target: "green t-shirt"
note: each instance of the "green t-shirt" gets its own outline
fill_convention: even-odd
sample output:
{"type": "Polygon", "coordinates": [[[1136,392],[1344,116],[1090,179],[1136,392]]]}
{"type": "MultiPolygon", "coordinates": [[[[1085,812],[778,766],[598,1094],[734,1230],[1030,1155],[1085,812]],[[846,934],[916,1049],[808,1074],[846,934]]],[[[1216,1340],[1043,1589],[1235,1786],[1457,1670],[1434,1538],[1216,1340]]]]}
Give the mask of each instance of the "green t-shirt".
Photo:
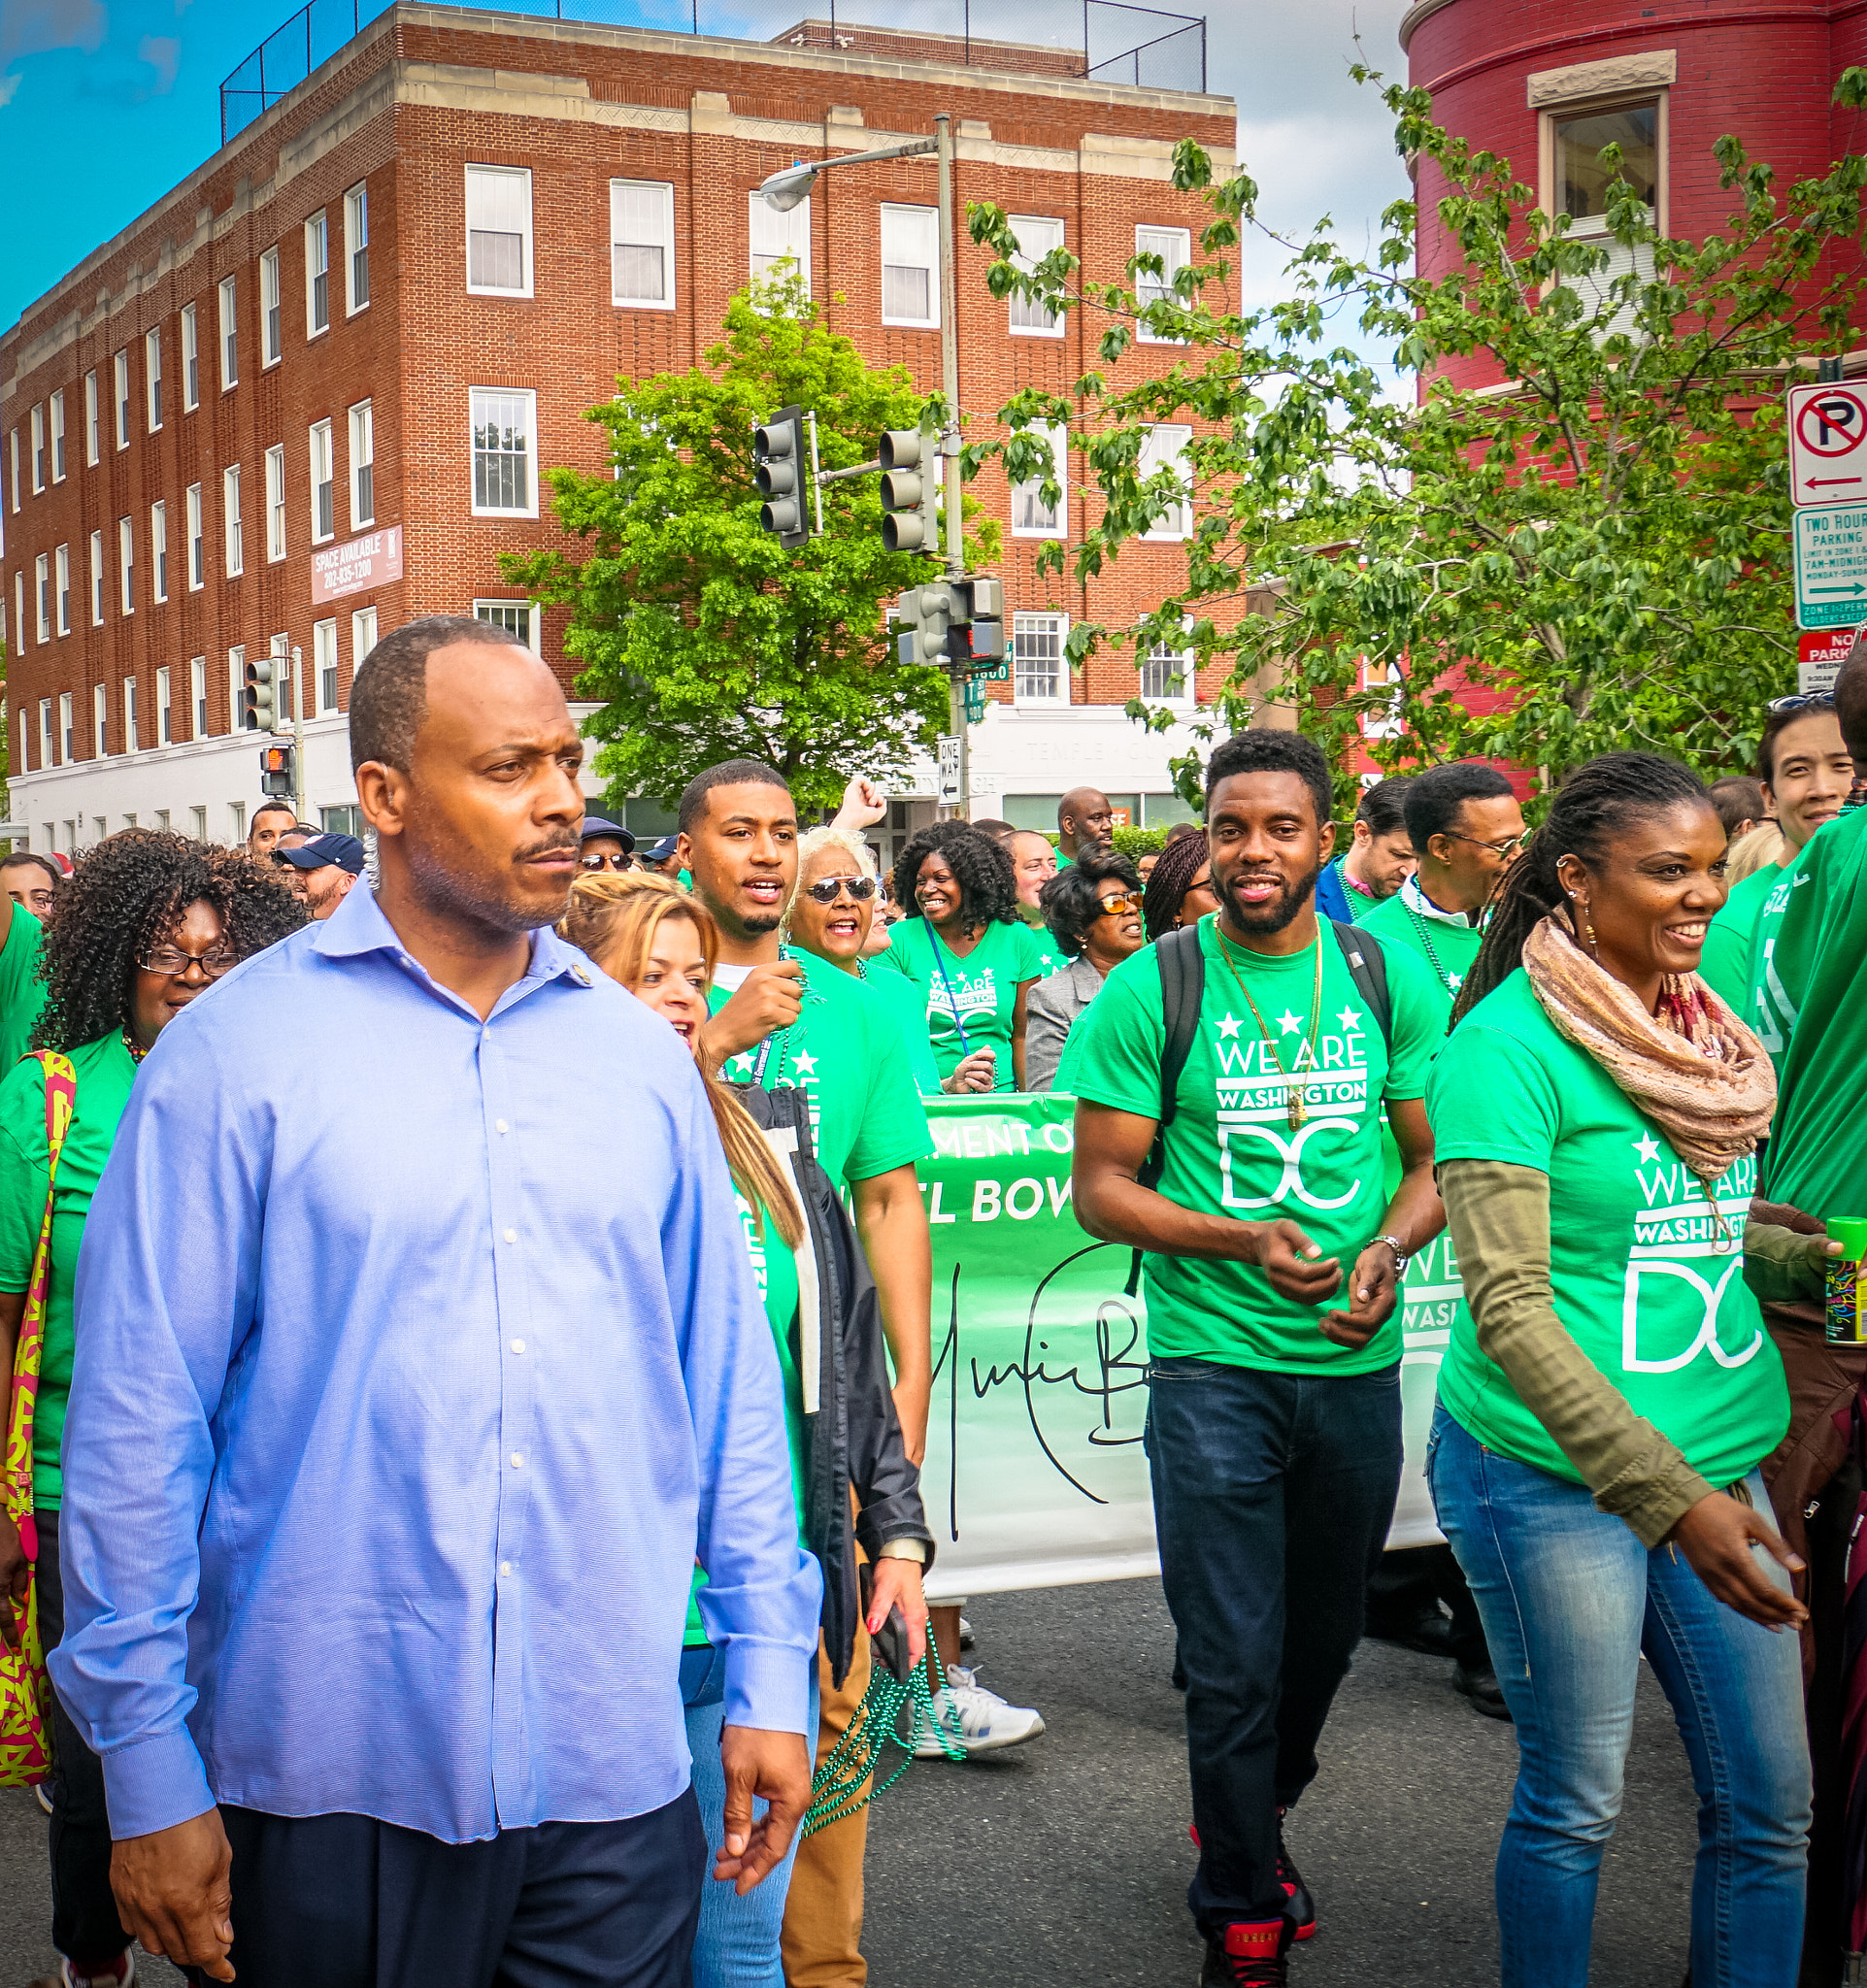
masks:
{"type": "Polygon", "coordinates": [[[1067,967],[1071,962],[1072,956],[1065,952],[1054,935],[1043,923],[1033,924],[1025,920],[1026,928],[1038,944],[1039,977],[1048,977],[1067,967]]]}
{"type": "Polygon", "coordinates": [[[901,1039],[901,1053],[905,1057],[916,1090],[922,1095],[940,1093],[940,1075],[927,1035],[920,1000],[915,984],[896,973],[869,971],[861,982],[869,999],[883,1008],[892,1019],[901,1039]]]}
{"type": "Polygon", "coordinates": [[[1867,996],[1862,995],[1861,961],[1867,945],[1867,808],[1827,822],[1812,839],[1769,900],[1777,909],[1771,932],[1760,925],[1755,963],[1756,990],[1784,1024],[1771,1049],[1779,1074],[1778,1107],[1763,1170],[1766,1196],[1822,1219],[1867,1214],[1867,996]]]}
{"type": "MultiPolygon", "coordinates": [[[[787,1440],[793,1468],[792,1483],[800,1539],[805,1521],[804,1414],[801,1378],[792,1335],[799,1304],[799,1286],[795,1259],[775,1225],[767,1221],[761,1236],[751,1205],[741,1195],[735,1196],[754,1275],[774,1336],[783,1381],[787,1440]]],[[[708,1577],[697,1565],[692,1579],[683,1645],[700,1647],[709,1641],[695,1598],[708,1577]]]]}
{"type": "Polygon", "coordinates": [[[924,1024],[942,1078],[950,1076],[965,1055],[988,1045],[996,1051],[994,1090],[1017,1090],[1012,1043],[1017,994],[1020,984],[1047,977],[1046,947],[1022,921],[989,923],[973,950],[958,958],[920,916],[899,920],[891,929],[890,947],[872,962],[872,969],[899,974],[918,987],[924,1024]]]}
{"type": "Polygon", "coordinates": [[[1782,978],[1783,968],[1798,950],[1805,950],[1817,925],[1819,907],[1809,903],[1809,886],[1818,867],[1826,870],[1820,848],[1836,824],[1826,823],[1817,831],[1795,861],[1770,872],[1771,881],[1758,911],[1749,951],[1746,1002],[1739,1014],[1759,1037],[1781,1079],[1800,1003],[1782,978]],[[1799,938],[1779,965],[1778,944],[1791,897],[1798,897],[1796,926],[1799,938]]]}
{"type": "MultiPolygon", "coordinates": [[[[899,1023],[881,1002],[872,998],[861,981],[815,956],[787,949],[785,955],[803,966],[806,991],[797,1022],[726,1062],[721,1076],[733,1082],[760,1081],[768,1089],[793,1084],[808,1094],[817,1158],[833,1181],[849,1186],[930,1155],[933,1143],[916,1082],[901,1047],[899,1023]]],[[[710,1011],[717,1013],[731,995],[717,983],[710,996],[710,1011]]]]}
{"type": "Polygon", "coordinates": [[[1783,873],[1776,865],[1765,865],[1732,887],[1725,903],[1710,923],[1698,973],[1742,1019],[1749,1019],[1750,973],[1754,937],[1763,906],[1783,873]]]}
{"type": "Polygon", "coordinates": [[[4,1077],[25,1052],[46,998],[46,987],[38,976],[43,932],[39,920],[21,907],[8,899],[7,904],[11,916],[4,944],[0,948],[0,1077],[4,1077]]]}
{"type": "Polygon", "coordinates": [[[1405,946],[1424,962],[1443,1000],[1442,1033],[1450,1021],[1451,1008],[1483,943],[1481,928],[1423,916],[1405,902],[1405,888],[1369,909],[1360,921],[1361,928],[1379,935],[1384,940],[1405,946]]]}
{"type": "MultiPolygon", "coordinates": [[[[54,1508],[61,1503],[60,1446],[74,1355],[73,1293],[75,1272],[88,1209],[105,1166],[135,1077],[136,1066],[117,1032],[71,1051],[76,1092],[73,1115],[61,1152],[54,1198],[50,1283],[34,1425],[33,1457],[34,1502],[54,1508]]],[[[28,1289],[47,1199],[49,1167],[43,1065],[36,1061],[16,1063],[0,1081],[0,1290],[16,1293],[28,1289]]]]}
{"type": "MultiPolygon", "coordinates": [[[[1284,957],[1233,953],[1272,1041],[1264,1041],[1208,913],[1197,922],[1205,968],[1200,1024],[1177,1091],[1177,1114],[1167,1130],[1160,1194],[1185,1208],[1253,1222],[1290,1218],[1348,1273],[1360,1250],[1381,1232],[1386,1207],[1380,1101],[1420,1098],[1442,1025],[1426,973],[1410,953],[1384,945],[1394,1031],[1391,1062],[1379,1026],[1367,1011],[1333,932],[1321,932],[1321,1014],[1313,1016],[1317,948],[1284,957]],[[1286,1072],[1306,1074],[1307,1122],[1290,1130],[1286,1072]]],[[[1395,1364],[1403,1343],[1398,1310],[1359,1352],[1337,1346],[1317,1328],[1321,1313],[1347,1306],[1342,1292],[1315,1308],[1283,1298],[1256,1267],[1150,1253],[1146,1258],[1150,1351],[1306,1375],[1362,1373],[1395,1364]]],[[[1157,953],[1150,945],[1119,964],[1074,1026],[1059,1081],[1081,1099],[1157,1120],[1164,1019],[1157,953]]]]}
{"type": "MultiPolygon", "coordinates": [[[[1535,1169],[1550,1178],[1551,1297],[1557,1317],[1591,1363],[1717,1488],[1736,1480],[1775,1447],[1788,1424],[1788,1399],[1782,1362],[1743,1276],[1742,1233],[1756,1176],[1756,1160],[1748,1156],[1717,1182],[1717,1214],[1658,1126],[1631,1102],[1597,1062],[1556,1031],[1519,968],[1462,1020],[1434,1067],[1428,1098],[1438,1162],[1479,1158],[1535,1169]]],[[[1442,1404],[1480,1443],[1571,1482],[1581,1478],[1466,1324],[1456,1330],[1439,1377],[1442,1404]]]]}

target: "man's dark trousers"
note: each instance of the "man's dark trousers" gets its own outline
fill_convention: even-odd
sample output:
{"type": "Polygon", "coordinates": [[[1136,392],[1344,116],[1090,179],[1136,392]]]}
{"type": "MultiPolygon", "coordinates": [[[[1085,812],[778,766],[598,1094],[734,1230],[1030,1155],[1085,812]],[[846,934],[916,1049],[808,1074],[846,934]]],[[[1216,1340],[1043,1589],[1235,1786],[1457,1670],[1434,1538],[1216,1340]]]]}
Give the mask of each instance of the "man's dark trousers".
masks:
{"type": "Polygon", "coordinates": [[[256,1988],[687,1988],[706,1856],[703,1828],[691,1787],[670,1805],[642,1816],[612,1823],[554,1822],[503,1832],[487,1841],[454,1844],[357,1814],[288,1818],[227,1806],[220,1810],[231,1845],[234,1940],[229,1957],[241,1981],[256,1988]]]}
{"type": "Polygon", "coordinates": [[[1364,1588],[1390,1526],[1403,1460],[1399,1366],[1358,1375],[1305,1377],[1192,1358],[1153,1360],[1147,1440],[1163,1580],[1186,1677],[1185,1704],[1194,1819],[1202,1850],[1187,1901],[1202,1933],[1218,1938],[1227,1924],[1279,1917],[1286,1903],[1277,1875],[1278,1809],[1291,1806],[1317,1773],[1316,1745],[1362,1628],[1364,1588]]]}

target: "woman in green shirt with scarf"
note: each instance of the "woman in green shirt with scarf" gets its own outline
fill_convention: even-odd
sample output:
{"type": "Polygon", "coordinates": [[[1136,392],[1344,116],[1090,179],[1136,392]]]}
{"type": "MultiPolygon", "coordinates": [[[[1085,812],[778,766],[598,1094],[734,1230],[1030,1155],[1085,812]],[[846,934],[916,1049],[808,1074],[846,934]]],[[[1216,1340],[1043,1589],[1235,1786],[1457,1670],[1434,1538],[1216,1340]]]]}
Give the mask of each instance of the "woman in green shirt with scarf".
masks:
{"type": "MultiPolygon", "coordinates": [[[[31,1041],[67,1061],[74,1081],[71,1110],[50,1187],[46,1064],[25,1056],[0,1078],[0,1351],[11,1374],[48,1197],[51,1193],[50,1253],[31,1445],[38,1618],[42,1648],[50,1650],[62,1634],[63,1599],[59,1558],[60,1449],[74,1353],[73,1287],[86,1216],[140,1065],[173,1016],[234,965],[304,924],[304,911],[281,879],[240,855],[155,831],[127,830],[97,845],[59,894],[44,930],[42,972],[48,993],[31,1041]]],[[[111,1839],[101,1767],[54,1696],[51,1832],[52,1937],[69,1983],[126,1980],[129,1938],[120,1927],[109,1879],[111,1839]]],[[[23,1601],[27,1570],[18,1531],[0,1511],[0,1589],[23,1601]]],[[[152,1468],[151,1460],[125,1459],[124,1468],[152,1468]]]]}

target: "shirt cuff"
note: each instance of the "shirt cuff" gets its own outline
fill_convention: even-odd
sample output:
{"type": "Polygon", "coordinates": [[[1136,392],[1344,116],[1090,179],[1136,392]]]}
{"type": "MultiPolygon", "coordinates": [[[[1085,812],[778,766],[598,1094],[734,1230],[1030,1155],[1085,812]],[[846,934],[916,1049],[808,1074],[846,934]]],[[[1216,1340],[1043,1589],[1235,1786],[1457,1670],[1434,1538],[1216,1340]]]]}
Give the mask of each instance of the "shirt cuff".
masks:
{"type": "Polygon", "coordinates": [[[875,1558],[900,1558],[912,1560],[924,1567],[927,1562],[927,1550],[925,1541],[911,1538],[901,1538],[883,1543],[878,1550],[875,1558]]]}
{"type": "Polygon", "coordinates": [[[185,1726],[126,1744],[101,1757],[112,1837],[116,1841],[145,1836],[183,1823],[217,1806],[197,1747],[185,1726]]]}
{"type": "Polygon", "coordinates": [[[816,1658],[777,1643],[734,1637],[725,1641],[724,1723],[763,1730],[807,1734],[810,1676],[816,1658]]]}
{"type": "Polygon", "coordinates": [[[1670,1465],[1653,1471],[1651,1458],[1645,1458],[1621,1474],[1621,1477],[1594,1493],[1595,1507],[1607,1515],[1620,1517],[1650,1552],[1659,1546],[1677,1523],[1692,1506],[1713,1493],[1715,1487],[1689,1466],[1683,1457],[1675,1456],[1670,1465]]]}

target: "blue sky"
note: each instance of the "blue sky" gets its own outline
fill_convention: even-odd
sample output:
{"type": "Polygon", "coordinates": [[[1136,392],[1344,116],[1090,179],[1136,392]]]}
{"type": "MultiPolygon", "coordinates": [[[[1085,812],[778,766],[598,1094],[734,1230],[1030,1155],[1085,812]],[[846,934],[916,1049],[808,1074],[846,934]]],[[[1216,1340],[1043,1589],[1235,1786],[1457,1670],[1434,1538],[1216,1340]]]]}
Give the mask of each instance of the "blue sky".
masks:
{"type": "MultiPolygon", "coordinates": [[[[22,178],[52,197],[13,200],[0,209],[0,328],[13,324],[21,309],[207,159],[218,146],[218,84],[292,10],[283,0],[0,0],[0,156],[29,163],[22,178]]],[[[1311,0],[1293,9],[1284,0],[1209,0],[1209,85],[1239,100],[1242,148],[1263,190],[1266,217],[1299,229],[1326,211],[1347,240],[1360,247],[1382,207],[1407,190],[1384,112],[1346,80],[1357,24],[1370,60],[1395,74],[1404,66],[1393,35],[1406,0],[1311,0]]],[[[827,10],[817,0],[737,0],[751,14],[777,9],[785,21],[827,10]]],[[[1255,248],[1246,257],[1250,288],[1271,287],[1280,257],[1255,248]]],[[[632,0],[596,0],[589,12],[619,19],[633,12],[632,0]]],[[[1019,0],[986,0],[1008,24],[1020,14],[1019,0]]],[[[640,0],[650,18],[667,13],[660,0],[640,0]]],[[[703,0],[703,19],[735,0],[703,0]]],[[[1187,14],[1199,11],[1199,0],[1165,0],[1187,14]]],[[[360,0],[367,17],[381,0],[360,0]]]]}

